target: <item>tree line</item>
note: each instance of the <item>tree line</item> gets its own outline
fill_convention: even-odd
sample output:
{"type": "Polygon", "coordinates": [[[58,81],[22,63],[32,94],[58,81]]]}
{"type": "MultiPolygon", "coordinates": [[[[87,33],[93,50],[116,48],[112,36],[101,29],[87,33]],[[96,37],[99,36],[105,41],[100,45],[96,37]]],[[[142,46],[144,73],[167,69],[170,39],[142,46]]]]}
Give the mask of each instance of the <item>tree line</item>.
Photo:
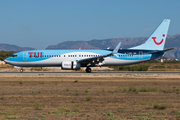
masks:
{"type": "Polygon", "coordinates": [[[2,61],[8,57],[9,57],[13,54],[17,52],[18,51],[2,51],[4,50],[0,51],[0,60],[2,61]]]}

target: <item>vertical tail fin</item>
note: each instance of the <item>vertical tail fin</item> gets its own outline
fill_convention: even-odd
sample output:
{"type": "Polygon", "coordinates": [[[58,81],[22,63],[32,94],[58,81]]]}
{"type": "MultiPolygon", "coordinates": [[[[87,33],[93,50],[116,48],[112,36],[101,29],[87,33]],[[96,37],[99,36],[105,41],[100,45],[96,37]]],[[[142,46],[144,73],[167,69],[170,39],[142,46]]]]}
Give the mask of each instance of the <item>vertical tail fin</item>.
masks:
{"type": "Polygon", "coordinates": [[[130,49],[138,49],[153,50],[163,50],[164,48],[165,43],[166,39],[169,26],[170,22],[170,19],[164,19],[163,21],[153,33],[148,39],[145,43],[135,47],[129,48],[130,49]]]}

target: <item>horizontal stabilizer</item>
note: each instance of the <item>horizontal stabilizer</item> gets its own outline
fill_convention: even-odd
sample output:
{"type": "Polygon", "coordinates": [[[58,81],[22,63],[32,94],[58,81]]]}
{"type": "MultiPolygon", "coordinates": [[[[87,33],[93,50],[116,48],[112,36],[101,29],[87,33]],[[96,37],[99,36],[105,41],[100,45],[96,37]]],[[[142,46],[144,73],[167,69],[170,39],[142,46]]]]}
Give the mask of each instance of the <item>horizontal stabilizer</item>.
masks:
{"type": "Polygon", "coordinates": [[[167,52],[174,49],[175,48],[172,48],[164,50],[160,51],[152,52],[149,54],[158,54],[163,52],[167,52]]]}

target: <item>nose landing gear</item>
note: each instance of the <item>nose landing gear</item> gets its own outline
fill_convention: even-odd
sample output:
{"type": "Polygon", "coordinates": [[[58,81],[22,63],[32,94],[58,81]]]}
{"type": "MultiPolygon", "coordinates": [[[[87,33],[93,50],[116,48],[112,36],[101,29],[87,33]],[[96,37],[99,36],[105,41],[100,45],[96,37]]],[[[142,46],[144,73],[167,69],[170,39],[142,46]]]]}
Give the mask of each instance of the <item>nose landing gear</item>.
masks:
{"type": "Polygon", "coordinates": [[[91,68],[87,67],[86,70],[87,73],[91,73],[91,68]]]}
{"type": "Polygon", "coordinates": [[[23,69],[21,67],[20,72],[23,73],[23,69]]]}

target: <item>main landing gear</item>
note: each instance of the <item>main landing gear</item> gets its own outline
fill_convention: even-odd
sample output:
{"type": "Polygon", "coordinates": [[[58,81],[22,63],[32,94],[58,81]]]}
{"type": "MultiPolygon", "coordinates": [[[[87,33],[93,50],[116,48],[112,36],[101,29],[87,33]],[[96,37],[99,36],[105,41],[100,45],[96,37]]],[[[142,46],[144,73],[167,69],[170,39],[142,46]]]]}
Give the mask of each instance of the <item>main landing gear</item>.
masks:
{"type": "Polygon", "coordinates": [[[91,73],[91,68],[87,67],[86,70],[87,73],[91,73]]]}

